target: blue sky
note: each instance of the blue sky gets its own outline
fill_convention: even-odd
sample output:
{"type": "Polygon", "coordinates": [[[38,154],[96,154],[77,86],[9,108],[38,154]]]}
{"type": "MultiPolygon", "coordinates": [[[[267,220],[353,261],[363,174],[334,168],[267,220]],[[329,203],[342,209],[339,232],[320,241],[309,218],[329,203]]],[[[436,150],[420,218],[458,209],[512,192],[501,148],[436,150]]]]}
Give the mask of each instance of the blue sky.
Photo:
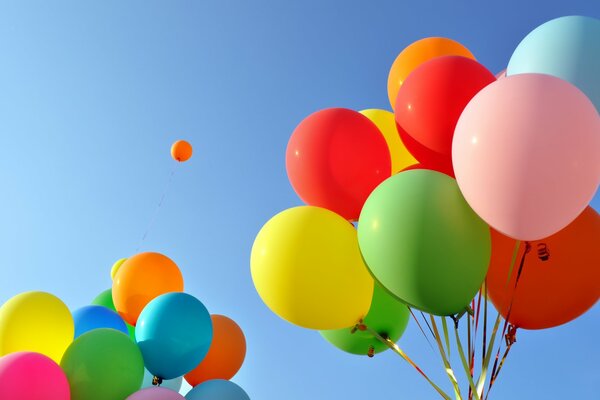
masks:
{"type": "MultiPolygon", "coordinates": [[[[277,212],[300,203],[286,179],[285,148],[293,128],[312,111],[335,106],[357,109],[388,108],[386,86],[388,70],[397,54],[411,42],[427,36],[447,36],[465,44],[492,72],[503,70],[519,40],[538,25],[557,16],[579,14],[600,18],[600,3],[591,0],[547,1],[339,1],[206,1],[4,1],[0,6],[0,244],[0,303],[23,290],[45,290],[60,296],[72,309],[88,304],[96,294],[109,287],[111,263],[134,252],[174,165],[168,153],[171,142],[185,137],[196,147],[193,160],[177,167],[169,194],[142,249],[164,252],[179,264],[185,279],[186,291],[199,297],[212,313],[228,314],[242,326],[248,339],[247,361],[235,379],[256,400],[353,399],[368,397],[416,399],[435,398],[435,394],[413,370],[391,352],[368,360],[339,352],[313,332],[290,325],[272,314],[257,296],[250,279],[249,258],[253,238],[264,222],[277,212]]],[[[581,318],[562,327],[540,332],[522,332],[493,394],[495,398],[588,398],[597,393],[600,309],[598,305],[581,318]]],[[[447,388],[441,365],[413,323],[399,344],[447,388]]],[[[593,204],[600,209],[600,197],[593,204]]]]}

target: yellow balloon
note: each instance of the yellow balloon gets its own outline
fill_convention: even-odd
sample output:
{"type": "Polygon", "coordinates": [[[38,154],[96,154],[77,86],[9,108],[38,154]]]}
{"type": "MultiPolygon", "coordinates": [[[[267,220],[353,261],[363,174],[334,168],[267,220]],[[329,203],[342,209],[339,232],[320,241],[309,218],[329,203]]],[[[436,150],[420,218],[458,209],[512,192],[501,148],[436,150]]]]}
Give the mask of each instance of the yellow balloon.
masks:
{"type": "Polygon", "coordinates": [[[302,206],[286,210],[278,214],[266,223],[256,237],[251,254],[251,271],[254,284],[261,298],[272,311],[282,318],[294,324],[307,328],[320,330],[345,328],[355,324],[366,315],[370,307],[374,286],[374,282],[363,261],[359,250],[356,230],[350,223],[340,216],[326,209],[310,206],[302,206]]]}
{"type": "Polygon", "coordinates": [[[121,258],[114,263],[111,269],[111,279],[115,280],[114,279],[114,278],[117,272],[121,266],[127,259],[128,258],[121,258]]]}
{"type": "Polygon", "coordinates": [[[10,299],[0,307],[0,356],[19,351],[29,351],[41,353],[60,363],[63,354],[74,338],[74,324],[72,315],[67,306],[57,297],[49,293],[33,291],[19,294],[10,299]]]}
{"type": "Polygon", "coordinates": [[[375,109],[368,109],[359,112],[371,120],[379,129],[386,141],[390,152],[392,164],[392,175],[405,169],[405,168],[418,163],[418,162],[405,147],[401,139],[396,127],[395,117],[393,113],[385,110],[375,109]]]}

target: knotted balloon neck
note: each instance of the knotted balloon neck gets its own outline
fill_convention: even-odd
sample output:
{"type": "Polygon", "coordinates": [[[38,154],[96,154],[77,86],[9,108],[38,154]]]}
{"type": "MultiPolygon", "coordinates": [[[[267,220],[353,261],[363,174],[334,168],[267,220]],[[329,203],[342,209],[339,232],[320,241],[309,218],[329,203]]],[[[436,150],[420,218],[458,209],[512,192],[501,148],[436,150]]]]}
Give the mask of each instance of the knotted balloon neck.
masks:
{"type": "Polygon", "coordinates": [[[154,376],[152,380],[152,385],[155,386],[159,386],[163,383],[163,379],[157,376],[154,376]]]}

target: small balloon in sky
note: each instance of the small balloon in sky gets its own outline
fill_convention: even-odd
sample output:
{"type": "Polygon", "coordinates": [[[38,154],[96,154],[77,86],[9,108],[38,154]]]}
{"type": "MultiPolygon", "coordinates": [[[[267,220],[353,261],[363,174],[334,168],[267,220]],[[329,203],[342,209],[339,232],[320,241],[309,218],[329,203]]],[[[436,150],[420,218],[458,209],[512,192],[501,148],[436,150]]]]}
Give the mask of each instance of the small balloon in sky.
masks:
{"type": "Polygon", "coordinates": [[[117,272],[121,266],[127,259],[128,258],[121,258],[114,263],[111,269],[111,279],[115,279],[113,278],[115,277],[117,272]]]}
{"type": "Polygon", "coordinates": [[[192,155],[192,147],[190,143],[186,141],[182,140],[178,140],[172,145],[171,150],[171,155],[173,159],[179,162],[184,162],[190,159],[192,155]]]}

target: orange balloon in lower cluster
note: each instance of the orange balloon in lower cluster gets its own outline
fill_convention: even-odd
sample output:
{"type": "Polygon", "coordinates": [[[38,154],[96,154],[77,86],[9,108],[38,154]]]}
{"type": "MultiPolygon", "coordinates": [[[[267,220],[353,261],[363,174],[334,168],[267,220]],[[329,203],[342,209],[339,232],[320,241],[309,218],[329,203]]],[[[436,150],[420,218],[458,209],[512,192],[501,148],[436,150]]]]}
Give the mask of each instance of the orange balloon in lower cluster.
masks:
{"type": "Polygon", "coordinates": [[[171,155],[173,159],[179,162],[184,162],[191,158],[193,150],[191,144],[183,140],[179,140],[174,143],[171,148],[171,155]]]}
{"type": "Polygon", "coordinates": [[[492,257],[486,280],[488,295],[499,312],[505,317],[511,307],[509,322],[517,327],[528,329],[544,329],[560,325],[575,319],[594,305],[600,296],[600,262],[598,256],[598,250],[600,243],[600,215],[588,206],[576,220],[559,232],[545,239],[530,242],[531,251],[526,255],[521,275],[515,291],[515,282],[521,259],[525,250],[525,244],[521,242],[509,280],[509,272],[516,241],[492,230],[492,257]]]}
{"type": "Polygon", "coordinates": [[[229,380],[236,374],[243,364],[246,352],[246,341],[242,330],[235,322],[226,316],[218,315],[211,315],[213,327],[213,338],[208,353],[202,362],[193,370],[184,376],[187,382],[192,386],[196,386],[208,380],[217,379],[222,379],[229,380]]]}
{"type": "Polygon", "coordinates": [[[182,275],[177,265],[169,258],[159,253],[145,252],[130,257],[122,264],[116,273],[113,281],[112,292],[113,299],[116,310],[127,323],[134,326],[143,308],[152,300],[160,295],[171,292],[182,292],[184,288],[182,275]]]}

